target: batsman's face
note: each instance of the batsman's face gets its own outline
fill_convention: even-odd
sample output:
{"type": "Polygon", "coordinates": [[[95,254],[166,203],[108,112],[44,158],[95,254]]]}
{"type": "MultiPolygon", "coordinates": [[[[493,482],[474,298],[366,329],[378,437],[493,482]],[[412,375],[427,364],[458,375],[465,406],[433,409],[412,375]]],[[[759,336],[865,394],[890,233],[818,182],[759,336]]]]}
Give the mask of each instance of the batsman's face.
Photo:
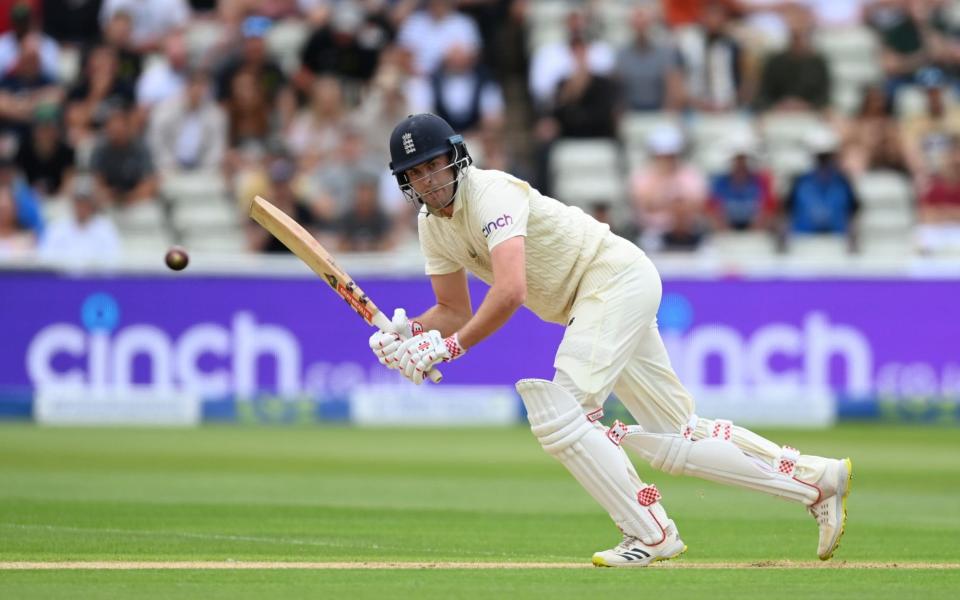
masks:
{"type": "Polygon", "coordinates": [[[453,169],[448,156],[443,155],[408,169],[406,173],[411,186],[425,203],[431,207],[439,209],[448,205],[454,192],[455,169],[453,169]]]}

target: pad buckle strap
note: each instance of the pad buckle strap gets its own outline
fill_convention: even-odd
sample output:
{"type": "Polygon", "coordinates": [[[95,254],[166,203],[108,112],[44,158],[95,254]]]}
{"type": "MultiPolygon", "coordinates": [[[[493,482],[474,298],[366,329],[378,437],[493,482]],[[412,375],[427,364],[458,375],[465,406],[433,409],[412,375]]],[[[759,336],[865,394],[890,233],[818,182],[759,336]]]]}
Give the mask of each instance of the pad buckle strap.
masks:
{"type": "Polygon", "coordinates": [[[655,485],[650,485],[638,491],[637,497],[639,504],[645,507],[648,507],[661,500],[662,497],[659,491],[655,485]]]}
{"type": "Polygon", "coordinates": [[[601,419],[604,415],[602,407],[597,409],[586,414],[587,420],[592,423],[597,421],[601,419]]]}
{"type": "Polygon", "coordinates": [[[616,420],[606,433],[611,442],[618,446],[620,445],[622,440],[628,433],[628,428],[625,424],[618,420],[616,420]]]}
{"type": "Polygon", "coordinates": [[[699,417],[695,414],[693,414],[685,425],[681,429],[681,434],[683,438],[687,440],[692,441],[698,425],[699,417]]]}
{"type": "Polygon", "coordinates": [[[795,448],[788,446],[782,446],[781,453],[777,461],[777,471],[780,473],[789,477],[793,477],[795,473],[798,461],[801,453],[795,448]]]}
{"type": "Polygon", "coordinates": [[[733,425],[732,421],[720,419],[715,419],[710,435],[713,438],[721,439],[725,441],[732,441],[732,429],[733,425]]]}

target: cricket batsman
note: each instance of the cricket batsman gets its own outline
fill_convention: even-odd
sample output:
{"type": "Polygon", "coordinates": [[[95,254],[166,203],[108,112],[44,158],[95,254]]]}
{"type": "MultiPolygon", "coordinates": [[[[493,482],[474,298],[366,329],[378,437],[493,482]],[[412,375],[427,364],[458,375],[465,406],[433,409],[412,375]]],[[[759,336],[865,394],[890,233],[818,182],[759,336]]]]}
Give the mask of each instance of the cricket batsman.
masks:
{"type": "Polygon", "coordinates": [[[527,410],[531,429],[543,448],[560,462],[611,517],[624,536],[618,546],[592,555],[594,566],[637,567],[678,556],[686,550],[676,524],[668,516],[656,486],[641,479],[622,448],[628,445],[653,467],[672,474],[685,474],[759,491],[800,504],[814,517],[819,528],[818,557],[831,559],[843,533],[852,471],[851,460],[816,457],[775,443],[727,420],[698,418],[692,398],[673,371],[658,331],[656,317],[662,293],[660,275],[643,251],[579,209],[542,195],[527,183],[506,173],[475,168],[463,140],[442,117],[417,113],[398,124],[390,137],[391,169],[406,197],[420,207],[418,218],[419,239],[437,304],[413,320],[397,308],[389,331],[378,330],[369,341],[380,362],[419,385],[430,370],[443,362],[463,359],[471,349],[504,325],[522,304],[541,318],[567,327],[555,357],[553,380],[525,379],[515,384],[527,410]],[[639,424],[603,426],[603,403],[613,391],[639,424]],[[468,289],[467,270],[491,286],[475,313],[468,289]]]}

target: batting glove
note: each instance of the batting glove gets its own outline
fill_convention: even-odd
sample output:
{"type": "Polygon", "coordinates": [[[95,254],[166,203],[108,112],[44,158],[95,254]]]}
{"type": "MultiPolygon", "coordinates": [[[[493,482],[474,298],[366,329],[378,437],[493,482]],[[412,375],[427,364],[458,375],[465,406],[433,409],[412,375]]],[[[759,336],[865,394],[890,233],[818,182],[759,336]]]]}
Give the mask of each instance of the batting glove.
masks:
{"type": "Polygon", "coordinates": [[[391,369],[398,369],[398,364],[392,357],[403,341],[423,332],[423,326],[417,321],[408,319],[404,309],[398,308],[394,312],[389,330],[378,330],[369,339],[369,346],[381,364],[391,369]]]}
{"type": "Polygon", "coordinates": [[[436,365],[442,362],[448,362],[460,357],[467,351],[460,345],[457,334],[443,338],[438,330],[430,330],[403,341],[391,357],[405,377],[417,385],[422,383],[425,375],[436,365]]]}

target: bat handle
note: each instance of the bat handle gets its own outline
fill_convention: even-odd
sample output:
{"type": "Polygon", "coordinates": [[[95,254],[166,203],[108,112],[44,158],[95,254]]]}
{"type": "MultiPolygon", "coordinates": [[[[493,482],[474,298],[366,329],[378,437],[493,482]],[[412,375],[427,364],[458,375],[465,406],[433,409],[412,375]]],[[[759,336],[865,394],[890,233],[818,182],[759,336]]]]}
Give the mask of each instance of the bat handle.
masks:
{"type": "MultiPolygon", "coordinates": [[[[378,311],[371,320],[371,324],[372,324],[382,330],[388,330],[392,324],[383,312],[378,311]]],[[[434,368],[427,373],[427,377],[434,383],[440,383],[442,380],[442,374],[438,369],[434,368]]]]}

